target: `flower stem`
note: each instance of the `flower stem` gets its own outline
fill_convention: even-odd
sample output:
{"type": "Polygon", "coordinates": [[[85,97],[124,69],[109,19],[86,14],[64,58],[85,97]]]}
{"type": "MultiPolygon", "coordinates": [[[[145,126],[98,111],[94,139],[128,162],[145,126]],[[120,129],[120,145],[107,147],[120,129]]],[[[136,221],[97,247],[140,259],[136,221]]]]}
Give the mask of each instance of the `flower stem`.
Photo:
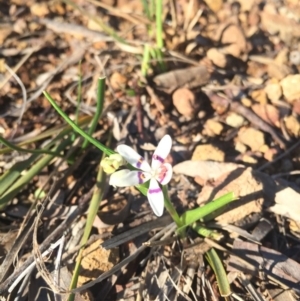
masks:
{"type": "Polygon", "coordinates": [[[163,188],[164,202],[165,208],[166,208],[176,224],[178,228],[182,227],[183,225],[176,210],[170,200],[167,188],[167,186],[165,185],[161,187],[163,188]]]}

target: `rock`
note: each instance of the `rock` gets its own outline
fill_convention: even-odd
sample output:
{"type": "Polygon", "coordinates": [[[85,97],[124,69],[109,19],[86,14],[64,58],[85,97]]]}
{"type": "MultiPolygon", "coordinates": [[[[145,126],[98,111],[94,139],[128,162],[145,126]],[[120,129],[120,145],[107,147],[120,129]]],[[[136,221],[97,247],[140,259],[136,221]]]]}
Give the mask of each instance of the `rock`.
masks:
{"type": "Polygon", "coordinates": [[[197,112],[200,106],[196,104],[195,95],[190,89],[186,88],[179,88],[172,94],[173,104],[180,114],[181,114],[186,117],[193,117],[197,112]]]}
{"type": "Polygon", "coordinates": [[[259,151],[260,147],[261,147],[265,144],[264,135],[261,131],[251,128],[243,128],[239,131],[238,136],[239,141],[246,145],[250,147],[252,151],[259,151]]]}
{"type": "Polygon", "coordinates": [[[30,10],[33,15],[39,17],[44,17],[50,13],[48,5],[46,2],[41,2],[43,3],[34,3],[34,4],[30,6],[30,10]]]}
{"type": "Polygon", "coordinates": [[[213,12],[217,13],[221,9],[223,4],[223,0],[204,0],[204,1],[213,12]]]}
{"type": "Polygon", "coordinates": [[[209,136],[213,137],[219,135],[220,135],[224,128],[224,126],[219,122],[213,119],[208,119],[205,124],[204,126],[208,135],[209,136]]]}
{"type": "Polygon", "coordinates": [[[278,154],[278,150],[274,148],[269,148],[264,154],[264,158],[268,161],[273,161],[274,159],[278,154]]]}
{"type": "Polygon", "coordinates": [[[282,88],[283,94],[286,100],[291,103],[298,98],[300,98],[300,74],[295,74],[297,75],[289,75],[285,77],[285,78],[281,80],[280,84],[282,88]]]}
{"type": "Polygon", "coordinates": [[[226,54],[229,54],[236,57],[240,57],[240,55],[246,53],[247,51],[247,42],[244,34],[241,28],[237,25],[232,24],[226,27],[225,28],[221,37],[221,44],[225,45],[229,45],[222,48],[222,52],[226,54]]]}
{"type": "Polygon", "coordinates": [[[225,153],[219,149],[210,144],[205,144],[201,145],[198,145],[194,151],[193,155],[192,156],[192,161],[196,161],[203,160],[203,161],[208,160],[223,162],[224,162],[225,157],[225,153]]]}
{"type": "Polygon", "coordinates": [[[209,59],[213,62],[213,64],[221,68],[225,68],[227,64],[227,59],[225,54],[220,52],[217,48],[210,48],[207,52],[206,54],[209,59]]]}
{"type": "Polygon", "coordinates": [[[247,154],[244,154],[241,159],[244,163],[251,164],[257,164],[258,160],[253,157],[247,154]]]}
{"type": "Polygon", "coordinates": [[[247,107],[251,107],[252,106],[252,102],[249,98],[245,97],[242,97],[241,101],[243,105],[247,107]]]}
{"type": "Polygon", "coordinates": [[[267,102],[267,97],[266,93],[264,89],[258,89],[260,90],[255,90],[251,92],[251,96],[253,100],[260,103],[261,104],[266,104],[267,102]]]}
{"type": "Polygon", "coordinates": [[[247,151],[247,147],[242,143],[239,141],[237,141],[235,145],[235,150],[243,154],[244,153],[247,151]]]}
{"type": "Polygon", "coordinates": [[[300,131],[300,125],[298,120],[295,116],[291,115],[289,116],[284,118],[285,125],[287,129],[293,136],[298,137],[299,137],[300,131]]]}
{"type": "Polygon", "coordinates": [[[227,117],[226,118],[226,124],[234,128],[238,128],[242,126],[245,121],[244,117],[236,113],[229,113],[227,117]]]}
{"type": "Polygon", "coordinates": [[[295,51],[291,51],[289,55],[289,60],[291,64],[296,65],[300,65],[300,51],[298,50],[293,50],[295,51]]]}
{"type": "Polygon", "coordinates": [[[128,80],[127,79],[125,76],[118,72],[114,72],[111,76],[110,79],[110,83],[112,88],[116,90],[125,89],[128,80]]]}
{"type": "Polygon", "coordinates": [[[277,82],[275,83],[270,83],[266,85],[265,89],[264,89],[268,98],[271,102],[274,102],[278,100],[282,97],[282,92],[281,85],[277,82]]]}

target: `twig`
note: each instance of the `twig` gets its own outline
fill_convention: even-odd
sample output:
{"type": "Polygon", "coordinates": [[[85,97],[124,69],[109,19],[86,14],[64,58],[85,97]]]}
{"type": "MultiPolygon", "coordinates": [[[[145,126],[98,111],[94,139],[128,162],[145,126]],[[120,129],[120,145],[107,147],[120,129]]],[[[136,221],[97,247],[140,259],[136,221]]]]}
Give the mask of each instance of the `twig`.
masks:
{"type": "Polygon", "coordinates": [[[274,159],[271,161],[266,163],[257,169],[259,171],[260,171],[273,164],[283,158],[289,154],[294,150],[300,146],[300,141],[299,141],[296,143],[288,149],[285,152],[278,156],[274,159]]]}

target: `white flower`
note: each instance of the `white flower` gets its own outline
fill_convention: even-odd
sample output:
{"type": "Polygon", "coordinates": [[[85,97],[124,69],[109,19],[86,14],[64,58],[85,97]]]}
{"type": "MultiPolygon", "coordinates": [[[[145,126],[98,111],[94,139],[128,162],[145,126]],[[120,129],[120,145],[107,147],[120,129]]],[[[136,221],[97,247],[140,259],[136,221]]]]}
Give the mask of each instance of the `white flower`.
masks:
{"type": "Polygon", "coordinates": [[[150,180],[147,196],[152,209],[157,216],[161,216],[163,214],[164,204],[164,198],[162,190],[159,184],[166,185],[171,180],[172,174],[172,166],[168,163],[164,163],[164,161],[170,152],[172,144],[172,140],[169,135],[165,135],[159,143],[152,157],[151,167],[149,163],[134,150],[130,147],[126,145],[119,145],[117,148],[118,153],[130,164],[139,170],[133,170],[125,169],[117,171],[111,175],[109,184],[118,187],[135,186],[146,182],[150,180]]]}

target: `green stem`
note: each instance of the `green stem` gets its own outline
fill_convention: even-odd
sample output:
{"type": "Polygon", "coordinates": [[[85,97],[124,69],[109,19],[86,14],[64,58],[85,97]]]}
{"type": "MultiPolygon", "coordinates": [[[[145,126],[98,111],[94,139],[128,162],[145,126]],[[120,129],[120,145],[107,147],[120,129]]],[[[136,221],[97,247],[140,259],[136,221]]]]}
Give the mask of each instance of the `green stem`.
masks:
{"type": "MultiPolygon", "coordinates": [[[[97,99],[96,112],[94,116],[90,127],[88,131],[88,135],[91,136],[92,136],[97,126],[99,120],[102,114],[103,110],[104,103],[105,87],[105,78],[103,77],[98,79],[97,92],[97,99]]],[[[85,140],[82,146],[83,150],[84,149],[88,146],[88,140],[85,140]]]]}
{"type": "Polygon", "coordinates": [[[91,136],[90,136],[86,133],[71,120],[61,109],[50,95],[45,90],[43,93],[47,99],[56,110],[72,128],[87,140],[99,149],[103,151],[108,156],[116,152],[106,147],[98,141],[91,136]]]}
{"type": "Polygon", "coordinates": [[[179,228],[183,226],[183,225],[177,212],[170,200],[168,192],[167,187],[165,184],[163,187],[164,203],[165,207],[168,211],[171,216],[178,227],[179,228]]]}

